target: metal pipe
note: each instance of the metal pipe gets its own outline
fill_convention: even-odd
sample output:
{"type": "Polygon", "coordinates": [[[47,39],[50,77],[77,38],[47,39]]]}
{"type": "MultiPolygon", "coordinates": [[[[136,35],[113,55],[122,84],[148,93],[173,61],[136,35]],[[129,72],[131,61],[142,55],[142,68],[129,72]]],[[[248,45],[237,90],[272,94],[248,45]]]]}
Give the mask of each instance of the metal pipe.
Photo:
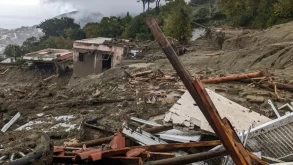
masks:
{"type": "Polygon", "coordinates": [[[179,165],[192,163],[200,161],[202,161],[217,157],[227,155],[227,151],[224,149],[220,149],[222,150],[211,151],[194,154],[183,156],[172,158],[160,160],[147,162],[146,165],[179,165]]]}

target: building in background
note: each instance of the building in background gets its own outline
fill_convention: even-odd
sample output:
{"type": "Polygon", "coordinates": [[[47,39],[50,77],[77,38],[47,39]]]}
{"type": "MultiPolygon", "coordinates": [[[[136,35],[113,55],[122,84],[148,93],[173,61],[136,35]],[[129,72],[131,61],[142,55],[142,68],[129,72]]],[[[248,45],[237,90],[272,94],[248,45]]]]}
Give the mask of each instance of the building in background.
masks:
{"type": "Polygon", "coordinates": [[[71,50],[61,49],[46,49],[26,54],[23,56],[23,60],[28,64],[30,68],[37,69],[52,70],[56,72],[57,74],[61,74],[69,70],[70,66],[72,63],[73,56],[73,52],[71,50]]]}
{"type": "Polygon", "coordinates": [[[74,52],[73,59],[73,72],[75,76],[82,77],[92,74],[97,74],[114,67],[121,62],[126,55],[129,50],[127,45],[128,41],[124,40],[117,41],[110,38],[105,38],[99,37],[97,38],[87,39],[75,41],[73,45],[74,52]]]}

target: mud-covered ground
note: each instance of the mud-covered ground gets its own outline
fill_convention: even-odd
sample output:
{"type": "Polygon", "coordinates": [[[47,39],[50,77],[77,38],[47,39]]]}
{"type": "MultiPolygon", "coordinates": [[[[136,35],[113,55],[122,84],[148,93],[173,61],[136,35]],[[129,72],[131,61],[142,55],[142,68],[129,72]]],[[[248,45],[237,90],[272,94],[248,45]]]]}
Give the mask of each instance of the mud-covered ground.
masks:
{"type": "MultiPolygon", "coordinates": [[[[128,60],[116,67],[98,75],[92,75],[84,78],[80,78],[69,75],[55,77],[48,81],[43,81],[53,74],[41,71],[34,71],[18,67],[12,68],[6,73],[0,76],[0,128],[18,112],[22,115],[6,133],[0,133],[1,138],[0,142],[4,148],[9,148],[14,145],[11,141],[18,137],[24,138],[36,134],[47,132],[51,137],[56,145],[61,145],[75,138],[80,141],[100,138],[110,135],[121,127],[122,121],[130,115],[144,119],[164,114],[183,93],[184,87],[169,62],[164,56],[160,50],[156,48],[141,58],[128,60]],[[139,79],[132,79],[126,75],[125,71],[132,74],[150,70],[154,72],[139,79]],[[105,131],[88,128],[82,124],[89,119],[105,131]],[[176,77],[167,80],[162,77],[176,77]]],[[[293,78],[292,69],[291,42],[292,42],[290,29],[292,22],[263,31],[231,30],[227,30],[227,37],[222,50],[214,48],[206,39],[199,39],[189,45],[188,53],[179,57],[193,78],[203,79],[209,77],[219,77],[224,75],[260,71],[268,72],[277,82],[290,83],[293,78]],[[282,32],[283,37],[278,37],[277,32],[282,32]]],[[[206,87],[214,89],[224,96],[248,108],[261,114],[273,118],[277,118],[267,103],[267,99],[273,99],[278,107],[292,100],[292,92],[278,90],[278,99],[275,91],[238,81],[218,84],[207,84],[206,87]],[[251,102],[250,97],[256,97],[261,101],[251,102]]],[[[283,110],[282,114],[289,110],[283,110]]]]}

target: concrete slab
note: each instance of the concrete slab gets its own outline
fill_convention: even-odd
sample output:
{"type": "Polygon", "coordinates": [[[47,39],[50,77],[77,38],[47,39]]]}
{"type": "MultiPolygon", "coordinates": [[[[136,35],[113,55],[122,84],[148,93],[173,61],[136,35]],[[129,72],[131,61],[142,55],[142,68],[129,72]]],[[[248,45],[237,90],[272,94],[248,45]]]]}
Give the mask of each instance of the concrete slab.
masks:
{"type": "MultiPolygon", "coordinates": [[[[205,132],[214,133],[213,129],[211,128],[206,119],[195,102],[187,90],[182,96],[165,115],[164,122],[190,129],[191,130],[200,128],[199,129],[205,132]]],[[[272,120],[255,112],[250,112],[250,110],[220,95],[209,89],[206,89],[217,109],[221,118],[227,117],[230,121],[237,132],[243,131],[248,129],[251,124],[254,124],[254,126],[258,126],[272,120]]]]}

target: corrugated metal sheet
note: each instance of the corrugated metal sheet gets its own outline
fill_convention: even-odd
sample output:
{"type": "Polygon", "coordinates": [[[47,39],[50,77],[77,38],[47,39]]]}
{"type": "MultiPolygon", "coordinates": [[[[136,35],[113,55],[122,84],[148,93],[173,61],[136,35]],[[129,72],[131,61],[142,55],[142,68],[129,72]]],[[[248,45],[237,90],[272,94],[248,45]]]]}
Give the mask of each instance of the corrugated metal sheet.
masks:
{"type": "Polygon", "coordinates": [[[278,159],[282,159],[293,154],[293,113],[291,113],[274,120],[257,127],[253,128],[251,131],[247,145],[248,148],[252,151],[260,150],[261,151],[263,156],[266,156],[278,159]]]}

